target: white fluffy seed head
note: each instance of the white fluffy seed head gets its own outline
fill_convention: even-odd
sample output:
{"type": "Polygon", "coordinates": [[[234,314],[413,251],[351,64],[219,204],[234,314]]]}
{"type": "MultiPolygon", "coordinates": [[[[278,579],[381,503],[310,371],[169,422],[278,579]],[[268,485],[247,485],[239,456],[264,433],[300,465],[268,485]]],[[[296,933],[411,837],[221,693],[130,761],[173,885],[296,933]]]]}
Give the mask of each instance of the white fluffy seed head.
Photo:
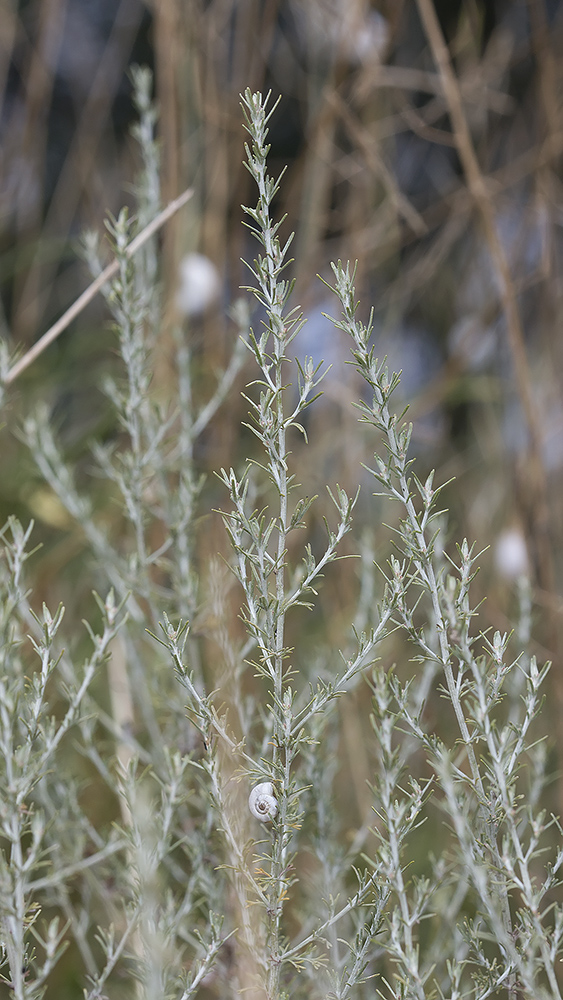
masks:
{"type": "Polygon", "coordinates": [[[273,820],[277,813],[277,803],[272,782],[262,782],[254,787],[250,794],[248,802],[250,811],[255,818],[264,823],[273,820]]]}

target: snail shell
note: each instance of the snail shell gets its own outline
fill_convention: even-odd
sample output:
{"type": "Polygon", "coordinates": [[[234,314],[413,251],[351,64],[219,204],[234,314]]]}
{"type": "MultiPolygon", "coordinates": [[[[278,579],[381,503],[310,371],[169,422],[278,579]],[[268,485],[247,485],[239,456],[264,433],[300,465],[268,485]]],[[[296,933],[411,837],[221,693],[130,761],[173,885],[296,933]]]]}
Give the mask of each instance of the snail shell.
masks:
{"type": "Polygon", "coordinates": [[[254,787],[251,792],[248,801],[249,809],[254,817],[263,823],[273,820],[277,813],[278,808],[276,799],[274,795],[274,790],[272,782],[262,782],[254,787]]]}

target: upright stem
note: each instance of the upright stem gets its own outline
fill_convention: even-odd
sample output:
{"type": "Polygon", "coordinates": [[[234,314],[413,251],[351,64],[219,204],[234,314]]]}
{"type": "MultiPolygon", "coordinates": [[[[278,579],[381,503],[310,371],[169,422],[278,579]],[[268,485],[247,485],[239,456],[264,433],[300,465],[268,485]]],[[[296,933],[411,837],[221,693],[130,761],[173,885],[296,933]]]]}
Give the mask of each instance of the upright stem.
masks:
{"type": "MultiPolygon", "coordinates": [[[[454,677],[450,644],[447,629],[448,624],[428,542],[426,536],[427,519],[419,519],[411,495],[407,456],[408,436],[405,431],[396,431],[396,419],[389,410],[388,400],[392,390],[382,368],[378,368],[369,344],[372,327],[366,328],[355,319],[356,305],[353,278],[340,265],[335,268],[336,289],[344,308],[344,319],[340,326],[350,334],[356,344],[355,357],[358,369],[373,391],[373,405],[364,407],[365,419],[374,424],[386,437],[390,457],[386,485],[389,493],[403,504],[412,538],[409,550],[421,583],[430,597],[438,636],[439,656],[447,687],[469,763],[471,778],[484,828],[484,839],[493,863],[498,870],[502,869],[495,819],[486,805],[487,798],[479,765],[459,688],[454,677]]],[[[499,900],[503,934],[498,936],[508,954],[513,932],[507,884],[499,879],[495,894],[499,900]]],[[[512,977],[509,984],[510,996],[515,992],[512,977]]]]}
{"type": "Polygon", "coordinates": [[[270,206],[276,187],[266,173],[266,122],[265,105],[260,96],[246,94],[246,105],[250,113],[249,123],[253,144],[249,157],[249,166],[258,186],[259,199],[255,217],[265,253],[259,264],[260,297],[267,310],[268,345],[264,342],[260,361],[269,400],[266,411],[260,410],[259,424],[263,442],[267,450],[267,466],[278,496],[277,541],[273,576],[275,595],[270,596],[265,588],[269,607],[267,612],[273,688],[273,731],[272,768],[274,775],[281,775],[275,787],[279,809],[272,845],[267,920],[267,965],[266,988],[268,1000],[278,1000],[280,988],[280,931],[285,895],[285,873],[289,840],[288,823],[288,795],[292,754],[283,730],[285,622],[286,570],[286,543],[288,528],[288,481],[286,457],[286,419],[283,400],[284,388],[283,372],[292,323],[285,320],[284,307],[289,292],[288,285],[278,279],[285,257],[276,235],[277,227],[270,218],[270,206]],[[272,435],[272,409],[275,422],[272,435]]]}

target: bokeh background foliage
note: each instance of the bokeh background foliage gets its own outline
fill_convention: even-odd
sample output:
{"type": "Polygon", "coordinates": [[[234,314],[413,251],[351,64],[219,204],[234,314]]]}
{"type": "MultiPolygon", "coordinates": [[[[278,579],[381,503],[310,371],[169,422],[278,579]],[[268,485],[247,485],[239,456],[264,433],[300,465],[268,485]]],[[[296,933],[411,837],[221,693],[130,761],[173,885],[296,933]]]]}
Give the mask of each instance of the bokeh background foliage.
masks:
{"type": "MultiPolygon", "coordinates": [[[[283,232],[294,232],[295,295],[309,320],[295,342],[295,353],[335,364],[306,423],[312,446],[295,441],[294,456],[298,478],[313,496],[336,480],[353,491],[366,453],[365,436],[349,403],[360,390],[346,362],[348,347],[322,315],[335,309],[317,275],[329,278],[330,259],[358,259],[357,286],[365,315],[373,302],[378,352],[404,374],[400,391],[410,404],[419,478],[435,467],[440,482],[456,477],[445,492],[455,536],[473,538],[484,551],[475,590],[487,598],[482,622],[506,632],[518,618],[515,582],[524,570],[531,580],[533,651],[552,662],[547,709],[553,735],[550,763],[553,806],[562,809],[559,775],[563,754],[562,567],[563,537],[563,339],[561,335],[563,4],[556,0],[381,0],[209,0],[94,0],[6,0],[0,9],[0,278],[3,337],[22,354],[87,284],[88,273],[76,250],[85,228],[103,232],[103,217],[134,201],[130,187],[142,164],[129,128],[135,121],[130,68],[139,62],[154,70],[163,205],[190,185],[195,196],[160,235],[163,311],[151,390],[164,407],[175,393],[174,347],[180,334],[191,351],[196,401],[207,398],[217,367],[228,363],[236,328],[227,310],[249,278],[240,258],[252,259],[256,250],[242,223],[241,204],[253,204],[251,181],[243,166],[240,93],[250,86],[282,97],[271,122],[270,171],[288,169],[274,209],[287,216],[283,232]],[[204,309],[177,296],[186,256],[197,252],[213,264],[212,291],[204,309]]],[[[70,620],[91,614],[96,573],[87,538],[40,476],[19,430],[37,402],[43,403],[80,488],[87,491],[109,534],[119,545],[121,518],[105,480],[93,473],[92,442],[118,443],[122,430],[100,384],[119,369],[107,310],[101,296],[9,390],[1,432],[0,515],[35,521],[34,605],[65,603],[70,620]]],[[[237,602],[215,558],[226,547],[219,518],[210,512],[225,502],[211,471],[245,460],[252,439],[239,425],[248,407],[234,391],[216,413],[196,447],[196,464],[207,477],[200,501],[198,542],[203,594],[194,625],[204,655],[213,656],[218,608],[237,602]]],[[[296,616],[291,637],[304,661],[314,655],[320,637],[338,647],[359,589],[359,566],[351,559],[327,575],[317,612],[296,616]]],[[[364,815],[370,764],[365,749],[361,690],[343,710],[342,810],[356,819],[364,815]]],[[[367,479],[355,515],[364,546],[385,563],[394,511],[371,499],[367,479]]],[[[93,821],[111,819],[114,808],[88,769],[93,821]]],[[[62,965],[58,996],[74,996],[72,952],[62,965]]],[[[408,673],[408,655],[395,638],[384,655],[408,673]]],[[[322,528],[323,499],[319,500],[310,529],[312,545],[322,528]]],[[[142,712],[135,706],[139,740],[143,730],[142,712]]]]}

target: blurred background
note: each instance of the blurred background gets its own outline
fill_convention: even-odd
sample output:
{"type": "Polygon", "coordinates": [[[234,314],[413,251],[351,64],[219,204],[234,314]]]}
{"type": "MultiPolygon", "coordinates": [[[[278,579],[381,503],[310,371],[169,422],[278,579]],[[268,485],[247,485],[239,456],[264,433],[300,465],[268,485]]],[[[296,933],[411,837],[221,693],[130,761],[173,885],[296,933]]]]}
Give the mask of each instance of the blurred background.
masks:
{"type": "MultiPolygon", "coordinates": [[[[253,259],[257,245],[244,225],[241,204],[255,205],[253,182],[243,165],[245,136],[239,94],[248,88],[272,92],[270,172],[286,171],[274,211],[286,217],[281,237],[294,233],[292,274],[307,323],[295,341],[295,354],[333,365],[307,423],[310,445],[295,441],[295,471],[304,493],[321,495],[311,514],[311,538],[322,537],[327,483],[362,489],[348,552],[360,547],[384,566],[397,513],[372,496],[375,484],[362,469],[378,444],[350,404],[359,394],[345,338],[323,315],[337,312],[336,300],[316,275],[331,280],[330,260],[356,260],[361,317],[367,321],[372,305],[376,353],[403,375],[395,406],[410,404],[416,472],[423,480],[434,467],[451,515],[443,543],[455,558],[454,540],[475,539],[482,569],[474,584],[474,604],[486,597],[478,625],[508,631],[520,622],[514,651],[526,640],[526,575],[531,582],[532,652],[553,662],[546,712],[555,747],[548,774],[559,776],[563,759],[563,268],[563,0],[58,0],[0,0],[0,333],[14,352],[24,353],[81,293],[91,280],[80,253],[80,239],[88,228],[104,235],[104,217],[136,202],[131,188],[141,163],[131,129],[135,122],[130,71],[135,64],[151,67],[158,110],[163,206],[190,185],[195,196],[161,232],[163,313],[153,379],[154,393],[164,402],[176,392],[173,346],[180,330],[194,357],[195,397],[205,399],[217,368],[227,363],[237,331],[227,312],[250,277],[240,258],[253,259]]],[[[116,416],[99,385],[120,365],[103,298],[98,297],[8,390],[0,430],[0,524],[14,513],[26,524],[35,518],[34,605],[66,603],[68,623],[82,619],[96,581],[87,540],[37,471],[21,434],[22,422],[36,404],[44,402],[66,456],[110,536],[120,541],[120,514],[93,462],[91,443],[117,438],[116,416]]],[[[239,428],[249,409],[238,391],[255,375],[250,365],[203,437],[195,459],[208,475],[201,503],[200,565],[211,567],[195,636],[205,635],[223,534],[208,512],[227,503],[212,470],[245,462],[251,436],[239,428]]],[[[298,662],[342,646],[356,607],[361,571],[357,560],[346,560],[326,576],[319,613],[297,612],[289,630],[298,662]]],[[[343,700],[342,797],[350,815],[369,813],[366,686],[343,700]]],[[[384,661],[412,674],[409,651],[394,636],[384,661]]],[[[376,605],[381,577],[363,587],[364,603],[376,605]]],[[[552,785],[552,806],[561,813],[563,792],[552,785]]],[[[425,861],[432,834],[418,842],[425,861]]],[[[102,819],[107,808],[101,797],[94,804],[102,819]]],[[[429,716],[441,718],[437,694],[429,716]]]]}
{"type": "MultiPolygon", "coordinates": [[[[287,168],[275,211],[288,215],[282,233],[294,232],[295,295],[308,319],[294,350],[332,364],[322,401],[310,412],[311,449],[295,453],[308,492],[320,492],[327,481],[354,485],[372,447],[349,404],[359,390],[347,361],[348,346],[323,316],[337,305],[316,275],[329,279],[331,259],[358,260],[357,285],[364,319],[373,304],[376,352],[403,374],[399,403],[410,401],[418,475],[437,467],[437,482],[456,478],[444,496],[452,514],[452,537],[475,539],[484,552],[477,593],[488,594],[486,622],[507,631],[514,619],[514,582],[527,571],[533,587],[535,652],[553,660],[554,704],[563,709],[562,617],[563,517],[562,153],[563,2],[557,0],[202,0],[5,0],[0,7],[0,328],[13,349],[26,350],[85,288],[90,278],[77,250],[84,229],[102,230],[105,215],[132,201],[131,184],[139,164],[130,128],[134,121],[129,70],[134,63],[152,67],[159,110],[163,205],[190,185],[196,195],[161,235],[165,308],[155,386],[167,394],[169,331],[181,324],[191,345],[202,381],[229,357],[234,333],[226,311],[249,278],[240,258],[256,253],[239,206],[256,201],[244,160],[239,94],[249,86],[282,98],[271,121],[271,172],[287,168]]],[[[35,400],[46,400],[70,459],[88,474],[90,440],[114,434],[113,416],[99,388],[102,375],[115,364],[114,346],[102,300],[97,300],[11,388],[1,441],[0,514],[36,518],[44,545],[40,575],[46,588],[66,576],[71,591],[79,571],[83,542],[40,479],[17,436],[21,420],[35,400]]],[[[245,458],[237,428],[246,408],[237,394],[215,420],[197,459],[207,471],[245,458]]],[[[370,532],[375,552],[389,535],[367,479],[358,516],[359,528],[370,532]]],[[[343,612],[342,576],[328,598],[343,612]]]]}

